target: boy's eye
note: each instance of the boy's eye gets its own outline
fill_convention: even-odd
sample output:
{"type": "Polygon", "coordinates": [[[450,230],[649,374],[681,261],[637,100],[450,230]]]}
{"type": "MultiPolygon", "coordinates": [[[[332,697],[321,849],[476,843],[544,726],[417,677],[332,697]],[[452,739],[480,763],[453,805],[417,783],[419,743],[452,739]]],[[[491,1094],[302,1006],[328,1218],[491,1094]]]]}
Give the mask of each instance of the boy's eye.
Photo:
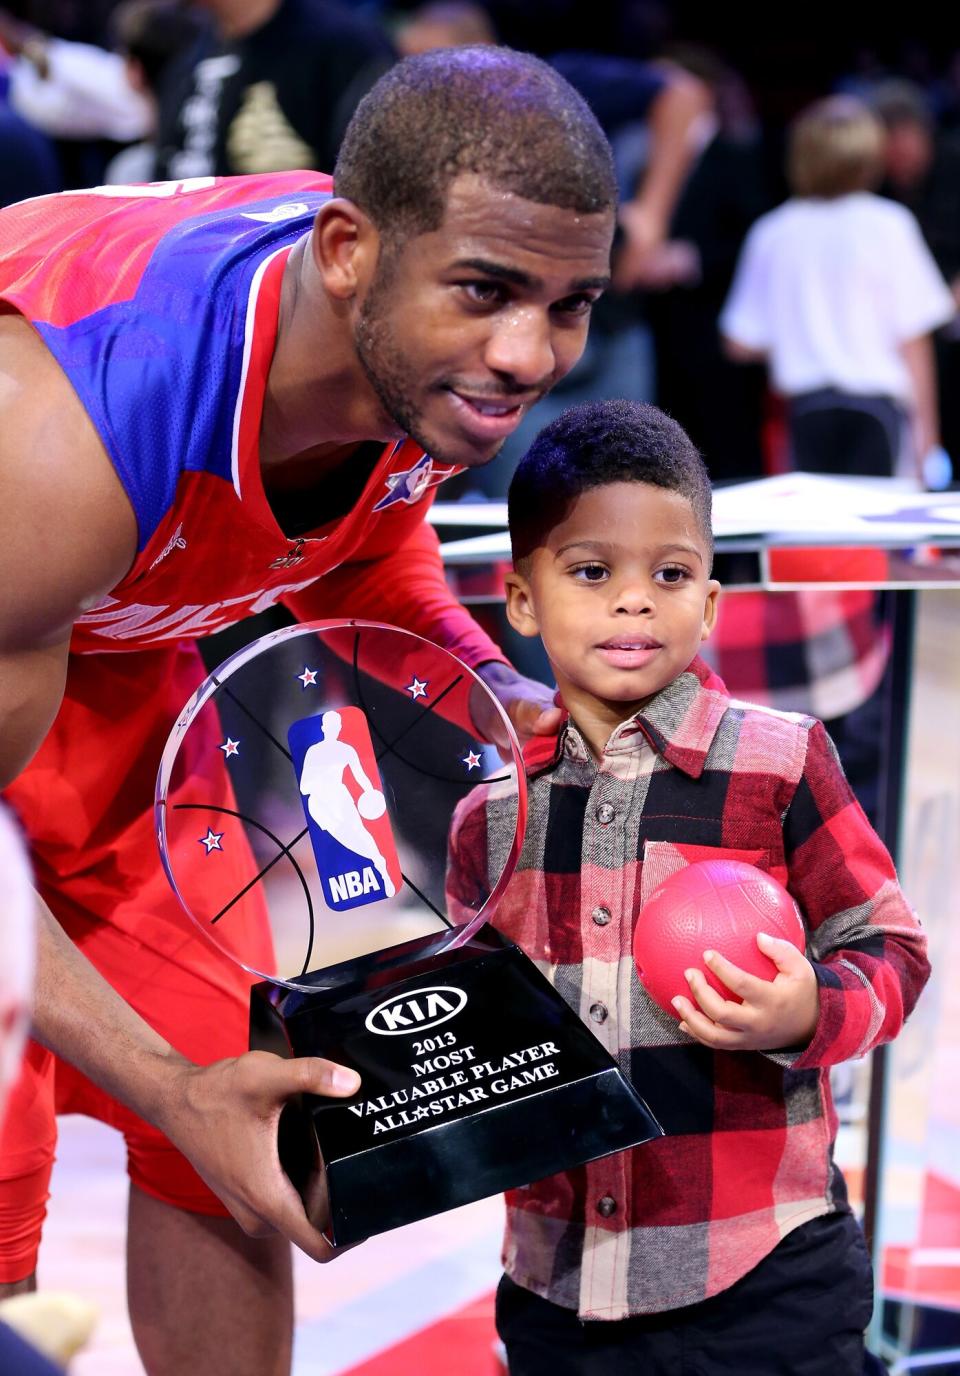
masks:
{"type": "Polygon", "coordinates": [[[690,571],[682,566],[667,566],[656,571],[655,578],[660,582],[668,585],[677,584],[684,581],[690,577],[690,571]]]}
{"type": "Polygon", "coordinates": [[[576,566],[571,571],[572,575],[579,581],[598,582],[606,578],[607,570],[604,565],[597,563],[590,563],[576,566]]]}

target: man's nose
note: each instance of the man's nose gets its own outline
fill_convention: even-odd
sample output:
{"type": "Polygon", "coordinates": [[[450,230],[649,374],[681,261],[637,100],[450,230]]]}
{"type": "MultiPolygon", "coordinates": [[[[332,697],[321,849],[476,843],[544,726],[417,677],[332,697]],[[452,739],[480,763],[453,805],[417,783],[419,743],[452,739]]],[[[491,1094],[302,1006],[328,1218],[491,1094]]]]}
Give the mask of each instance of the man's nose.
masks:
{"type": "Polygon", "coordinates": [[[518,308],[500,317],[488,341],[484,361],[492,371],[510,377],[518,386],[531,387],[553,383],[557,362],[550,321],[542,310],[531,308],[518,308]]]}

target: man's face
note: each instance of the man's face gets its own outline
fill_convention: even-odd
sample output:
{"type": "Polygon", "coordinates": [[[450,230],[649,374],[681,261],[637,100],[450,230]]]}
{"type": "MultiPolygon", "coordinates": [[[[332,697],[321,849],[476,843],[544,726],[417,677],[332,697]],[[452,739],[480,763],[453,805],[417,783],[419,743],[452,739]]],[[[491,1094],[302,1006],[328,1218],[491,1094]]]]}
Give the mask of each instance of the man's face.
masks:
{"type": "Polygon", "coordinates": [[[489,462],[526,413],[578,360],[585,345],[591,307],[607,284],[614,211],[586,215],[525,200],[471,175],[459,177],[451,186],[442,227],[407,240],[396,250],[382,249],[377,272],[363,299],[356,328],[358,355],[386,415],[440,462],[470,466],[489,462]]]}
{"type": "Polygon", "coordinates": [[[601,740],[689,666],[714,624],[719,585],[709,577],[709,551],[689,501],[679,493],[640,482],[617,482],[582,493],[542,546],[533,552],[523,574],[510,574],[507,581],[507,616],[520,634],[541,636],[565,704],[577,724],[591,736],[590,726],[602,726],[601,740]]]}

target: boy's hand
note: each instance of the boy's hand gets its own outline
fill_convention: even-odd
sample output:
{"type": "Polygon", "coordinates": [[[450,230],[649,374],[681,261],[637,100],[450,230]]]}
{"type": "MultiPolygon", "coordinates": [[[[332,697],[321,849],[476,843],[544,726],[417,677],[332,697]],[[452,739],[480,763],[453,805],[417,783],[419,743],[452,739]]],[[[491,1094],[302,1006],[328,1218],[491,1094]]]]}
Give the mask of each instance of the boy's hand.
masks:
{"type": "Polygon", "coordinates": [[[819,1015],[819,992],[815,972],[806,957],[791,942],[760,933],[757,938],[758,947],[777,967],[777,975],[772,982],[750,975],[714,951],[704,952],[704,962],[711,972],[744,1002],[725,999],[710,986],[701,971],[692,968],[685,972],[694,1001],[680,994],[672,1003],[681,1018],[680,1029],[704,1045],[723,1050],[776,1050],[807,1045],[814,1034],[819,1015]]]}

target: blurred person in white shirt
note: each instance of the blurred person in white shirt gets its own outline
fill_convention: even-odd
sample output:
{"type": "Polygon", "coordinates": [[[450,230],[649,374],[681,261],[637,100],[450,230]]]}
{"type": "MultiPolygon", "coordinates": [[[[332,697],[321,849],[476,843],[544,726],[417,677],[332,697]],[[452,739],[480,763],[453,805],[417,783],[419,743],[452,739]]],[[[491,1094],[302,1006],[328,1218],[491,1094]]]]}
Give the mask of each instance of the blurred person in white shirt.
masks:
{"type": "Polygon", "coordinates": [[[862,101],[839,95],[818,102],[799,115],[790,132],[787,171],[792,197],[756,222],[747,237],[719,324],[727,351],[735,360],[766,360],[773,388],[787,399],[787,424],[792,466],[801,470],[854,475],[922,476],[939,445],[938,407],[931,332],[952,319],[956,305],[911,212],[873,192],[883,173],[885,130],[862,101]]]}

